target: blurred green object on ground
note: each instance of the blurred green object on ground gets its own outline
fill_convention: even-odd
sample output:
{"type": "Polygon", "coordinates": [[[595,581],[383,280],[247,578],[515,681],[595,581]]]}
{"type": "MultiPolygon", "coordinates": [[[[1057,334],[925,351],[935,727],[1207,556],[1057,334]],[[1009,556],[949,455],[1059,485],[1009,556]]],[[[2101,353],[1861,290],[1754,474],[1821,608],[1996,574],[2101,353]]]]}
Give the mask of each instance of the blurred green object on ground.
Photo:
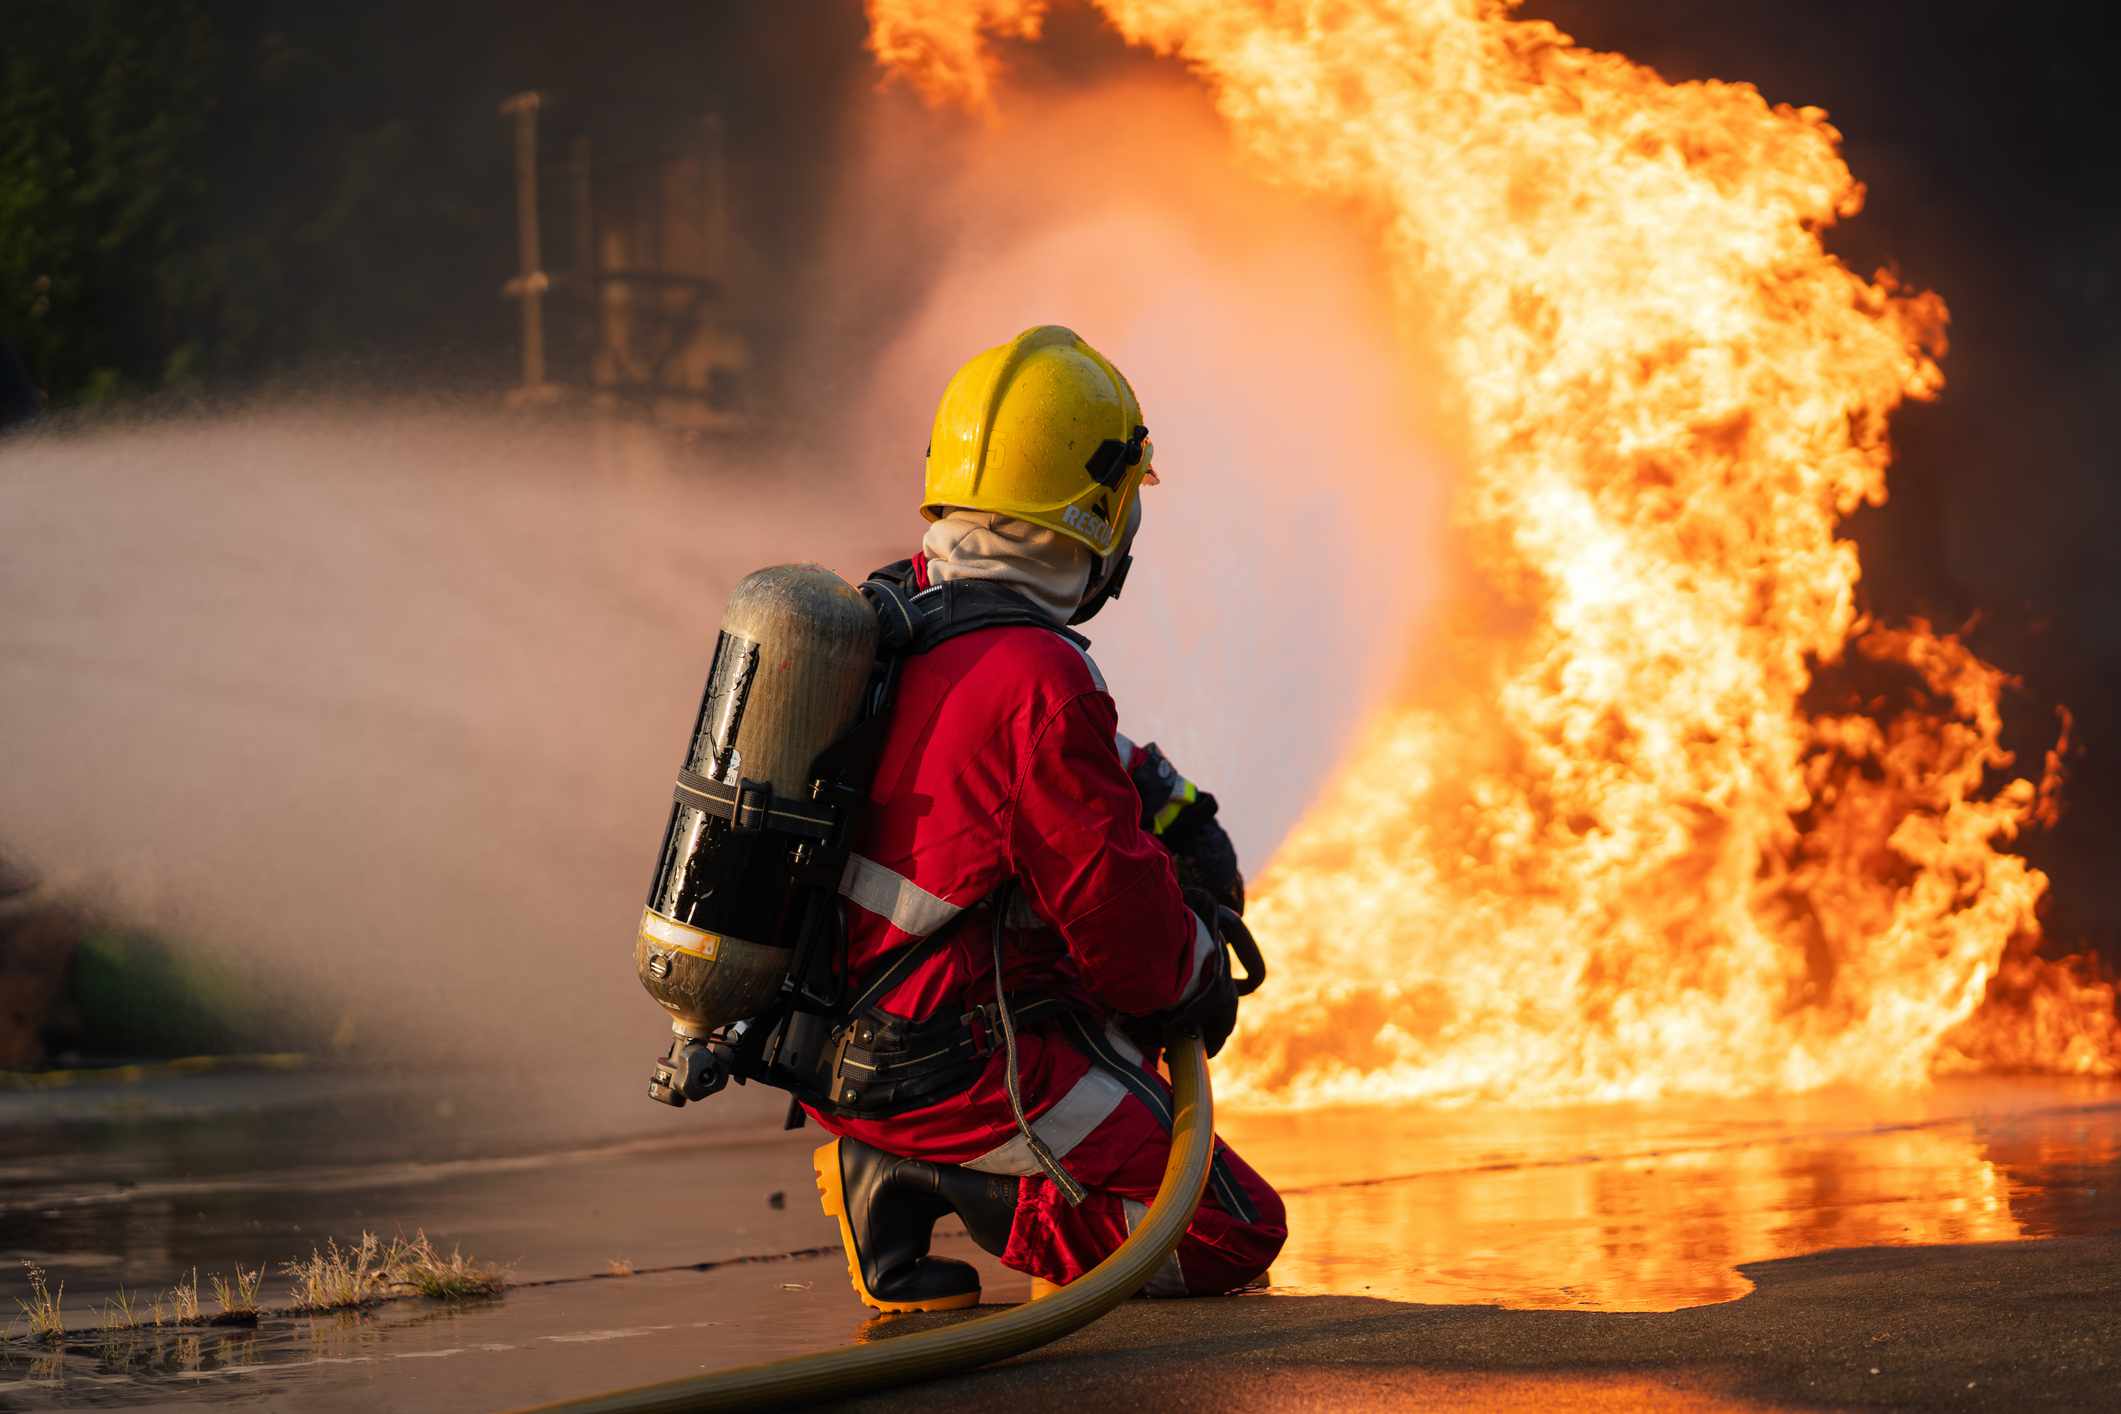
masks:
{"type": "MultiPolygon", "coordinates": [[[[0,853],[0,1071],[66,1070],[126,1061],[290,1053],[312,1046],[319,1034],[315,1004],[295,996],[271,974],[204,944],[157,934],[103,918],[76,898],[48,888],[26,867],[0,853]]],[[[351,1020],[341,1018],[337,1034],[325,1028],[335,1043],[346,1036],[351,1020]]]]}
{"type": "Polygon", "coordinates": [[[278,1014],[262,994],[258,979],[206,949],[191,948],[140,933],[104,927],[90,930],[76,945],[68,988],[72,1051],[91,1057],[169,1057],[290,1049],[300,1028],[297,1022],[278,1014]]]}

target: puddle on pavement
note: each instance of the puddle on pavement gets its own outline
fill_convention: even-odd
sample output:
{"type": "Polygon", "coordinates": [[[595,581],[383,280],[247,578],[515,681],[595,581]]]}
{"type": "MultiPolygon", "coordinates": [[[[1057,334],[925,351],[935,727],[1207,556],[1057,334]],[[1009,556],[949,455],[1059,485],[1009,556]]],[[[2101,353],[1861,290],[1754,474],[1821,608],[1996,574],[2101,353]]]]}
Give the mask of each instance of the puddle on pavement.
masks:
{"type": "MultiPolygon", "coordinates": [[[[0,1408],[75,1404],[188,1407],[203,1401],[306,1409],[500,1407],[824,1348],[862,1338],[864,1314],[847,1288],[831,1225],[817,1212],[807,1163],[816,1136],[719,1129],[600,1144],[556,1138],[541,1148],[387,1122],[387,1104],[376,1096],[316,1095],[346,1082],[328,1077],[281,1076],[202,1104],[200,1090],[141,1091],[122,1110],[68,1117],[63,1106],[12,1119],[0,1138],[0,1257],[10,1267],[26,1257],[63,1280],[76,1338],[57,1352],[0,1346],[0,1408]],[[268,1318],[256,1331],[94,1333],[96,1312],[120,1283],[137,1293],[161,1288],[194,1264],[277,1263],[328,1237],[417,1226],[470,1251],[513,1264],[525,1283],[496,1303],[394,1303],[360,1315],[268,1318]],[[382,1104],[360,1145],[348,1145],[346,1116],[382,1104]],[[306,1143],[303,1126],[329,1124],[331,1136],[306,1143]],[[614,1258],[644,1273],[604,1278],[614,1258]]],[[[1330,1111],[1229,1117],[1223,1129],[1288,1198],[1292,1236],[1273,1276],[1279,1291],[1334,1292],[1419,1302],[1656,1311],[1742,1296],[1741,1264],[1849,1245],[1973,1242],[2103,1231],[2121,1225],[2121,1085],[2022,1080],[1950,1083],[1918,1096],[1848,1096],[1550,1111],[1330,1111]]],[[[1021,1299],[1025,1281],[976,1254],[960,1233],[944,1233],[941,1250],[975,1259],[996,1302],[1021,1299]]],[[[284,1283],[268,1281],[266,1299],[284,1300],[284,1283]]]]}
{"type": "Polygon", "coordinates": [[[1273,1273],[1278,1289],[1362,1294],[1402,1301],[1652,1312],[1733,1299],[1752,1289],[1738,1265],[1840,1247],[1998,1241],[2108,1230],[2121,1224],[2121,1086],[2067,1082],[1990,1080],[1948,1083],[1920,1096],[1819,1095],[1750,1101],[1504,1113],[1347,1111],[1233,1118],[1224,1131],[1255,1166],[1281,1182],[1289,1207],[1291,1238],[1273,1273]]]}
{"type": "Polygon", "coordinates": [[[757,1267],[646,1276],[515,1290],[496,1301],[463,1303],[395,1302],[366,1311],[267,1319],[253,1330],[137,1330],[86,1337],[57,1352],[11,1351],[0,1359],[0,1408],[90,1405],[147,1409],[197,1406],[345,1410],[512,1407],[611,1386],[665,1379],[845,1343],[860,1324],[851,1303],[814,1299],[819,1282],[843,1275],[835,1258],[776,1264],[765,1280],[757,1267]]]}

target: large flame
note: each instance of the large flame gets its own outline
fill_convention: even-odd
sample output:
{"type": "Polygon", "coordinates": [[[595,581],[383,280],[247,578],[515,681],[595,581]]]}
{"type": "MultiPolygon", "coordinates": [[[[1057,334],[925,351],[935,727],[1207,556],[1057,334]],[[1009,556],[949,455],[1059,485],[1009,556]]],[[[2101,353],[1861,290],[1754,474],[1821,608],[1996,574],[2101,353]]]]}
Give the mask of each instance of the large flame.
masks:
{"type": "MultiPolygon", "coordinates": [[[[1889,412],[1938,391],[1946,314],[1938,297],[1859,277],[1822,249],[1820,234],[1862,201],[1822,111],[1770,106],[1746,83],[1670,83],[1619,56],[1589,51],[1501,0],[1098,0],[1125,38],[1181,59],[1203,78],[1239,144],[1282,179],[1353,201],[1382,232],[1411,330],[1447,384],[1464,462],[1455,513],[1472,593],[1440,667],[1388,707],[1257,884],[1253,925],[1277,956],[1276,985],[1251,1002],[1223,1084],[1256,1100],[1305,1103],[1390,1097],[1604,1099],[1920,1081],[1941,1068],[2010,1064],[2109,1074],[2121,1067],[2114,989],[2087,969],[2034,958],[2043,876],[2008,849],[2052,807],[2053,779],[2009,778],[1997,701],[2008,680],[1949,633],[1868,622],[1856,608],[1857,550],[1835,528],[1858,505],[1884,501],[1889,412]],[[1850,680],[1845,709],[1819,708],[1821,667],[1850,680]]],[[[997,73],[991,37],[1037,38],[1040,0],[870,0],[877,55],[936,101],[987,102],[997,73]]]]}

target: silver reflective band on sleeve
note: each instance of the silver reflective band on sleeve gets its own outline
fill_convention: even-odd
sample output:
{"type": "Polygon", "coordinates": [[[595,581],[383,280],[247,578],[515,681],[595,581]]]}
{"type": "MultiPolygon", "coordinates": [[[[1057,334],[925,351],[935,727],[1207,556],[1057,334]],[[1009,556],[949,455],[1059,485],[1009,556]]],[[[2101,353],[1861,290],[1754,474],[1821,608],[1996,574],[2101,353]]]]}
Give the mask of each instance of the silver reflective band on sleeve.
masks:
{"type": "Polygon", "coordinates": [[[1188,979],[1182,993],[1182,1000],[1190,1000],[1198,989],[1207,971],[1206,964],[1219,945],[1216,939],[1196,913],[1190,915],[1195,923],[1195,935],[1189,969],[1188,979]]]}
{"type": "MultiPolygon", "coordinates": [[[[1188,1294],[1176,1247],[1140,1290],[1140,1295],[1147,1297],[1181,1297],[1188,1294]]],[[[1147,1213],[1147,1205],[1132,1199],[1122,1199],[1123,1214],[1127,1231],[1131,1236],[1140,1220],[1147,1213]]]]}
{"type": "Polygon", "coordinates": [[[861,855],[850,855],[838,891],[857,906],[887,919],[893,926],[914,937],[926,937],[944,926],[964,910],[925,890],[898,873],[861,855]]]}
{"type": "Polygon", "coordinates": [[[1101,671],[1085,649],[1069,640],[1077,649],[1092,678],[1095,688],[1101,692],[1109,692],[1108,685],[1101,671]]]}
{"type": "Polygon", "coordinates": [[[1125,733],[1121,732],[1115,734],[1115,744],[1117,752],[1123,767],[1131,767],[1131,760],[1135,750],[1135,744],[1125,733]]]}
{"type": "MultiPolygon", "coordinates": [[[[1128,1092],[1119,1081],[1095,1065],[1054,1106],[1032,1123],[1032,1128],[1056,1158],[1063,1158],[1114,1111],[1128,1092]]],[[[1025,1175],[1043,1172],[1020,1132],[1001,1145],[968,1162],[965,1167],[988,1173],[1025,1175]]]]}
{"type": "Polygon", "coordinates": [[[1115,1023],[1108,1023],[1104,1030],[1104,1036],[1108,1045],[1131,1064],[1137,1067],[1142,1067],[1144,1063],[1144,1054],[1115,1023]]]}

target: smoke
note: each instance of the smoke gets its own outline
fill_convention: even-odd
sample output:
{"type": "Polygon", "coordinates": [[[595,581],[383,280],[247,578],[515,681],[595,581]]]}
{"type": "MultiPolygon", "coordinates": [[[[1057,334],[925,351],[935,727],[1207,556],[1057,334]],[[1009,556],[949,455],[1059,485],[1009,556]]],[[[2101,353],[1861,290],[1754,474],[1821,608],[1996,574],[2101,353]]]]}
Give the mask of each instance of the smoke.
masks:
{"type": "MultiPolygon", "coordinates": [[[[921,452],[936,394],[958,361],[1034,322],[1067,322],[1112,355],[1140,389],[1162,468],[1126,597],[1090,627],[1129,733],[1161,740],[1181,766],[1220,796],[1248,863],[1263,862],[1399,663],[1431,580],[1433,482],[1370,247],[1347,213],[1292,198],[1239,173],[1201,99],[1170,80],[1116,84],[1015,106],[1018,116],[979,129],[923,113],[904,95],[864,92],[836,169],[826,261],[801,281],[816,305],[777,312],[795,354],[792,398],[749,437],[694,455],[645,430],[416,403],[278,405],[162,423],[87,425],[0,445],[0,742],[0,835],[51,879],[195,946],[226,952],[327,1019],[317,1048],[435,1065],[457,1085],[507,1073],[508,1103],[549,1105],[600,1131],[652,1125],[663,1112],[639,1096],[664,1026],[630,973],[632,930],[726,591],[759,564],[808,558],[852,576],[913,549],[921,452]],[[1081,135],[1126,114],[1127,163],[1081,135]]],[[[761,1098],[717,1102],[716,1115],[763,1117],[761,1098]]]]}
{"type": "Polygon", "coordinates": [[[537,426],[408,407],[297,408],[35,441],[1,452],[0,514],[12,552],[0,570],[3,735],[15,764],[0,782],[0,830],[51,878],[146,926],[241,955],[293,989],[357,1054],[396,1054],[417,1036],[441,1051],[542,1072],[550,1052],[592,1054],[584,1018],[618,1021],[629,1004],[625,933],[714,630],[715,607],[749,561],[810,557],[849,571],[872,549],[871,516],[823,522],[766,467],[666,465],[653,446],[598,445],[586,424],[537,426]]]}
{"type": "Polygon", "coordinates": [[[875,97],[842,186],[837,226],[854,232],[886,212],[931,255],[920,302],[880,332],[855,422],[901,485],[915,485],[937,391],[973,349],[1038,322],[1067,323],[1116,360],[1141,394],[1163,484],[1144,490],[1145,525],[1126,595],[1087,628],[1129,734],[1162,742],[1177,764],[1217,794],[1246,859],[1260,864],[1338,758],[1360,714],[1404,668],[1414,619],[1437,586],[1439,475],[1423,433],[1429,410],[1408,405],[1407,387],[1419,386],[1394,327],[1373,243],[1348,211],[1295,197],[1239,170],[1220,124],[1195,88],[1173,76],[1144,76],[1028,93],[984,125],[920,109],[894,94],[875,97]],[[1116,115],[1123,115],[1127,161],[1117,169],[1107,141],[1116,115]]]}

